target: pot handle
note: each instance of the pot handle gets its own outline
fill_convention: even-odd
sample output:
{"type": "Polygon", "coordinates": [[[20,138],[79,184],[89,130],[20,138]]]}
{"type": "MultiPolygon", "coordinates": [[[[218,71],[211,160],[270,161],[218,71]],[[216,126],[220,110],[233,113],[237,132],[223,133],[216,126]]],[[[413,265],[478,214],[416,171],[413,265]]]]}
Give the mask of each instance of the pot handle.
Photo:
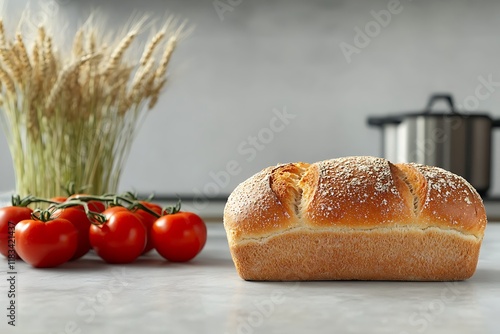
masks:
{"type": "Polygon", "coordinates": [[[380,127],[387,124],[398,124],[402,122],[401,117],[393,116],[369,116],[367,120],[368,125],[375,126],[380,126],[380,127]]]}
{"type": "Polygon", "coordinates": [[[500,127],[500,119],[495,119],[493,120],[492,121],[492,127],[500,127]]]}
{"type": "Polygon", "coordinates": [[[439,100],[443,100],[447,102],[450,108],[451,113],[455,114],[459,114],[455,109],[454,102],[453,98],[451,94],[433,94],[429,99],[428,103],[424,112],[424,114],[430,114],[432,110],[433,105],[439,100]]]}

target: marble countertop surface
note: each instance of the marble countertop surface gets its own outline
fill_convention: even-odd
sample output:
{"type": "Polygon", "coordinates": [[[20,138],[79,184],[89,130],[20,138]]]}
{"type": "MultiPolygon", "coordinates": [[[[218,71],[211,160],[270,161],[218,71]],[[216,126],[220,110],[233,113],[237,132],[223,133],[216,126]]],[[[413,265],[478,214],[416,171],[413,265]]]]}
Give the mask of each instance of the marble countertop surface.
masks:
{"type": "Polygon", "coordinates": [[[8,325],[9,289],[7,260],[1,259],[0,307],[2,311],[0,333],[81,333],[198,333],[370,333],[404,334],[421,333],[498,333],[500,325],[500,224],[488,224],[476,273],[470,280],[459,282],[368,282],[364,281],[282,282],[248,282],[239,278],[231,260],[224,230],[221,223],[208,223],[209,235],[207,245],[200,255],[188,263],[169,263],[154,252],[129,265],[108,265],[90,253],[80,260],[52,269],[34,269],[19,260],[15,265],[15,302],[16,312],[15,327],[8,325]]]}

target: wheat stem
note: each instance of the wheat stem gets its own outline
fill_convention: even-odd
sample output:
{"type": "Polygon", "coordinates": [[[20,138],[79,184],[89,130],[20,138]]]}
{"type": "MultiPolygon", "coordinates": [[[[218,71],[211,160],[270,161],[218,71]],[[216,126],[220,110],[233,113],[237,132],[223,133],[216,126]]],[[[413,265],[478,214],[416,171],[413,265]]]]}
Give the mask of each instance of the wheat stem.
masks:
{"type": "Polygon", "coordinates": [[[92,17],[75,34],[71,49],[67,51],[54,45],[54,37],[44,25],[38,27],[36,37],[30,44],[21,32],[20,26],[10,44],[6,35],[3,22],[0,18],[0,122],[6,134],[14,165],[17,192],[21,195],[32,194],[43,197],[52,197],[60,194],[60,187],[73,180],[77,187],[90,186],[93,193],[115,192],[119,182],[121,173],[137,132],[145,118],[146,111],[154,106],[166,81],[167,72],[172,54],[183,31],[177,21],[169,18],[162,28],[153,34],[140,55],[134,55],[130,52],[144,27],[149,27],[144,18],[133,18],[134,23],[117,42],[101,34],[92,17]]]}

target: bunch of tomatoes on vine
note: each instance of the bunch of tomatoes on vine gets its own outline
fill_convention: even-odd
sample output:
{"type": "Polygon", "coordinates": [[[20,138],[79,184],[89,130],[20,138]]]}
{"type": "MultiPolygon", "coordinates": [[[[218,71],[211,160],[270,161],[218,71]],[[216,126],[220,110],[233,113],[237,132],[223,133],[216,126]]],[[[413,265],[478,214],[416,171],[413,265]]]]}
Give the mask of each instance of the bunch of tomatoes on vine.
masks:
{"type": "Polygon", "coordinates": [[[181,210],[180,200],[175,206],[163,208],[149,200],[138,200],[134,194],[129,192],[122,195],[109,194],[101,196],[95,196],[83,194],[75,194],[68,197],[58,197],[50,199],[43,199],[30,196],[23,198],[12,196],[12,205],[0,209],[0,253],[9,259],[19,258],[36,268],[56,267],[68,261],[77,260],[92,250],[107,263],[118,264],[130,263],[154,249],[164,258],[173,262],[184,262],[193,259],[204,247],[207,237],[207,230],[204,221],[194,213],[181,210]],[[30,208],[37,203],[45,203],[46,209],[30,208]]]}

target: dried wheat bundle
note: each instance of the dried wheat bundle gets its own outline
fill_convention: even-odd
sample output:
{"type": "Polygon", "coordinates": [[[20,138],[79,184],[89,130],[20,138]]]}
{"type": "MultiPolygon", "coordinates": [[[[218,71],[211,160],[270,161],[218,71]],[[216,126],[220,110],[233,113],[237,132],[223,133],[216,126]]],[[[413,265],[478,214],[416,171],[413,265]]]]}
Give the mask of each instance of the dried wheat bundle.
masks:
{"type": "Polygon", "coordinates": [[[19,29],[12,36],[5,31],[4,22],[0,19],[0,120],[7,138],[14,164],[17,192],[22,195],[33,194],[44,197],[55,197],[68,182],[74,182],[77,187],[89,187],[86,191],[96,194],[116,191],[123,166],[138,128],[148,110],[154,107],[167,81],[167,72],[171,58],[179,41],[188,33],[184,23],[172,17],[167,18],[160,29],[153,31],[143,50],[134,55],[132,51],[137,51],[138,38],[150,23],[147,17],[141,17],[127,27],[119,38],[105,37],[100,34],[94,17],[90,17],[78,30],[74,36],[71,50],[65,52],[53,44],[56,36],[50,35],[48,27],[40,26],[29,44],[19,29]]]}

